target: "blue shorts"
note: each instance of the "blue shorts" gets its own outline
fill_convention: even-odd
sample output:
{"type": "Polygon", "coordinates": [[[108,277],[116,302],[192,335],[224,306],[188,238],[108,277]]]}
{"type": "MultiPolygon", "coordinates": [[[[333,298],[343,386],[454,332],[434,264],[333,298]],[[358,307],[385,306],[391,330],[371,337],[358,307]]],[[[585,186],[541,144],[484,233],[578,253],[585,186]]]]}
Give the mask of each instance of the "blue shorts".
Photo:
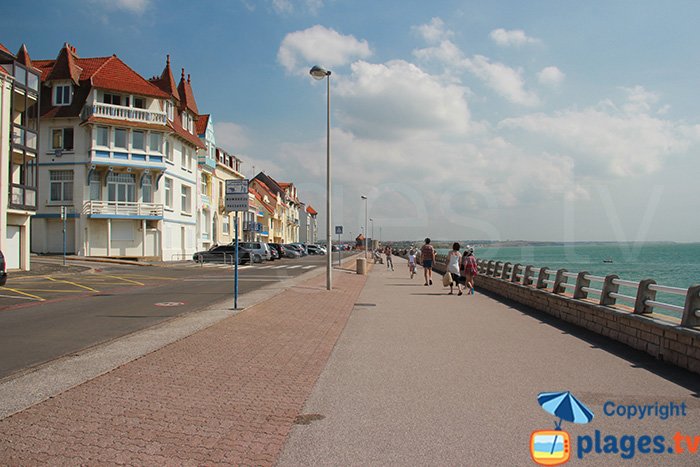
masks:
{"type": "Polygon", "coordinates": [[[423,267],[428,268],[432,268],[433,262],[432,260],[424,260],[423,263],[423,267]]]}

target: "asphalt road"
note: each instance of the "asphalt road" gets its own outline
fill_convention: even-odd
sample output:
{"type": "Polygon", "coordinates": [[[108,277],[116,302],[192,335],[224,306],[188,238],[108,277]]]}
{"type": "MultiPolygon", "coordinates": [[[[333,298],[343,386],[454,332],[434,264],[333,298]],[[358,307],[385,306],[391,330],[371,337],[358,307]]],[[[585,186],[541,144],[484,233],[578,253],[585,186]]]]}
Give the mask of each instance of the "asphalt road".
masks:
{"type": "MultiPolygon", "coordinates": [[[[220,266],[201,267],[193,264],[143,267],[135,266],[91,263],[93,269],[82,273],[48,275],[7,282],[6,289],[0,289],[0,379],[26,369],[141,330],[177,316],[229,300],[233,309],[233,269],[220,266]],[[34,299],[26,295],[38,297],[42,300],[34,299]]],[[[325,266],[325,256],[309,256],[304,258],[283,260],[243,267],[239,271],[239,295],[325,266]]]]}

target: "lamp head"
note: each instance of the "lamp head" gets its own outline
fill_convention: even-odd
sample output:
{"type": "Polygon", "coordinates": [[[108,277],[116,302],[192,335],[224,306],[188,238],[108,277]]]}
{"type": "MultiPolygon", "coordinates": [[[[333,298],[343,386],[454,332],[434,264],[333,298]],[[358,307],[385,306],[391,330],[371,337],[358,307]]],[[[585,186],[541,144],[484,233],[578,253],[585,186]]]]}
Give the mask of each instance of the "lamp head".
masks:
{"type": "Polygon", "coordinates": [[[361,195],[361,198],[365,200],[367,200],[367,196],[363,195],[361,195]]]}
{"type": "Polygon", "coordinates": [[[319,80],[325,78],[331,74],[331,72],[326,70],[323,68],[319,66],[313,66],[310,70],[310,74],[314,79],[319,80]]]}

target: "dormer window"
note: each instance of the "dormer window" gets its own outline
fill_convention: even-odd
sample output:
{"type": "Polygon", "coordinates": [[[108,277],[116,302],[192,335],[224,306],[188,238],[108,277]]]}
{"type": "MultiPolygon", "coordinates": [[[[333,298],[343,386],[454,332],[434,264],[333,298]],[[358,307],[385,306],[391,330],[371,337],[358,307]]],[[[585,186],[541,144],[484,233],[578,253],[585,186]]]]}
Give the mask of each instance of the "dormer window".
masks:
{"type": "Polygon", "coordinates": [[[54,86],[53,101],[53,106],[67,106],[71,104],[72,100],[72,85],[68,84],[58,85],[54,86]]]}

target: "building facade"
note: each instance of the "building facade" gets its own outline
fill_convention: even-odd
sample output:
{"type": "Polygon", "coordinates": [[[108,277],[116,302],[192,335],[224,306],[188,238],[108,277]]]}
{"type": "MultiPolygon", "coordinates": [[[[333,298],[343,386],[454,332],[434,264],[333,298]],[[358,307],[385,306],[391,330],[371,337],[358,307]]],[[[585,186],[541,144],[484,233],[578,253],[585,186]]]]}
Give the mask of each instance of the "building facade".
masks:
{"type": "Polygon", "coordinates": [[[311,205],[307,206],[301,203],[300,212],[300,242],[305,243],[317,243],[318,237],[317,212],[311,205]]]}
{"type": "Polygon", "coordinates": [[[38,185],[38,148],[40,132],[39,117],[40,95],[40,73],[33,65],[24,44],[16,56],[0,43],[0,207],[0,249],[4,254],[8,269],[30,270],[31,216],[36,213],[38,185]]]}

